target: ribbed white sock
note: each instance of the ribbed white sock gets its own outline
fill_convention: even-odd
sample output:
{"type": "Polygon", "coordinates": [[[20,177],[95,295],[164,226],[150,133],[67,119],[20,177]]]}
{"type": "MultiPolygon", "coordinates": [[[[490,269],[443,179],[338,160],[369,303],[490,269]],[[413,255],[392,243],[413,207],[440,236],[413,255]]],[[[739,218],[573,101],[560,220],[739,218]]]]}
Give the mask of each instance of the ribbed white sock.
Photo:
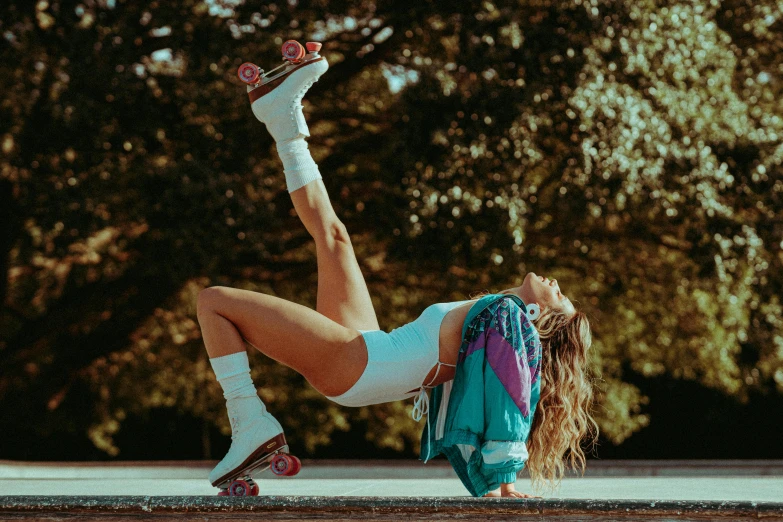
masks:
{"type": "Polygon", "coordinates": [[[301,134],[295,138],[277,143],[277,147],[278,153],[283,164],[287,188],[289,193],[311,182],[322,178],[317,165],[311,155],[306,141],[304,135],[301,134]]]}
{"type": "Polygon", "coordinates": [[[257,397],[257,391],[250,376],[249,362],[247,353],[243,351],[225,356],[214,358],[210,358],[210,363],[223,390],[225,399],[228,400],[243,397],[257,397]]]}

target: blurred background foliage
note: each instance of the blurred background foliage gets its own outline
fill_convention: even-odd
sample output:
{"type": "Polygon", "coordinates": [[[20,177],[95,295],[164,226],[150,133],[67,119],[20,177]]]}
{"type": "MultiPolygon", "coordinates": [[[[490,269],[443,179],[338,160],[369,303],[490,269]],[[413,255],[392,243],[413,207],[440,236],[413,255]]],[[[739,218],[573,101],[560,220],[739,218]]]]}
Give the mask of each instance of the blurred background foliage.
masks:
{"type": "MultiPolygon", "coordinates": [[[[0,273],[0,458],[221,458],[230,440],[223,399],[208,363],[195,313],[197,291],[214,284],[241,287],[315,306],[315,246],[293,211],[272,140],[252,115],[235,69],[249,59],[268,69],[279,61],[280,44],[287,39],[322,41],[331,67],[304,100],[312,136],[309,141],[337,211],[350,230],[382,327],[387,331],[415,318],[427,305],[518,285],[528,270],[552,276],[592,319],[602,442],[597,456],[676,457],[690,447],[690,456],[765,457],[776,449],[759,441],[780,439],[783,383],[782,254],[783,66],[783,1],[524,0],[512,1],[303,1],[185,0],[177,2],[114,0],[6,0],[0,7],[0,273]]],[[[409,417],[411,404],[402,402],[357,409],[342,408],[321,397],[295,372],[253,352],[253,376],[262,396],[302,456],[415,456],[420,429],[409,417]]]]}

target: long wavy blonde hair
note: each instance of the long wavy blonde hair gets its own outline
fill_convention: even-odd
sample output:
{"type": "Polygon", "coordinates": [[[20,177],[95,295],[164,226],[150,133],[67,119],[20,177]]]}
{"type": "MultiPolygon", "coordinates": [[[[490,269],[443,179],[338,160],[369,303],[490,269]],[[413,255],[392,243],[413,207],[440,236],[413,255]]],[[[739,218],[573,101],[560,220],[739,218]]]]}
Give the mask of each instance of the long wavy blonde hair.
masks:
{"type": "Polygon", "coordinates": [[[544,309],[534,325],[539,334],[542,346],[540,385],[541,392],[528,442],[529,459],[526,466],[530,474],[534,490],[553,490],[558,487],[566,471],[566,462],[574,470],[579,469],[583,475],[587,462],[582,447],[583,441],[594,447],[598,437],[598,427],[591,415],[593,400],[593,381],[588,360],[588,352],[593,342],[589,322],[585,313],[578,310],[570,315],[560,308],[550,306],[544,309]]]}

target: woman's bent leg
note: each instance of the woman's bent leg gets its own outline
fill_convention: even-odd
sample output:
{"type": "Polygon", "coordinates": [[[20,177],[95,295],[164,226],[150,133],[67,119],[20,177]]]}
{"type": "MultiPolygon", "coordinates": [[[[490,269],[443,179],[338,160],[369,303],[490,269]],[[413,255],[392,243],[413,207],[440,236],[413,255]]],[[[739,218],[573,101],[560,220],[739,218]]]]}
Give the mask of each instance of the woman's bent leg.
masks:
{"type": "Polygon", "coordinates": [[[361,330],[374,330],[379,329],[378,321],[366,283],[360,268],[347,230],[335,213],[322,180],[318,179],[290,193],[296,211],[308,231],[316,242],[318,273],[318,289],[316,310],[328,318],[346,327],[361,330]]]}
{"type": "Polygon", "coordinates": [[[290,367],[304,376],[316,390],[327,396],[335,396],[344,393],[358,380],[367,364],[367,351],[362,337],[354,328],[347,328],[305,306],[272,296],[245,290],[223,287],[211,287],[201,291],[198,300],[198,317],[204,339],[210,358],[220,357],[245,350],[243,339],[271,358],[290,367]]]}

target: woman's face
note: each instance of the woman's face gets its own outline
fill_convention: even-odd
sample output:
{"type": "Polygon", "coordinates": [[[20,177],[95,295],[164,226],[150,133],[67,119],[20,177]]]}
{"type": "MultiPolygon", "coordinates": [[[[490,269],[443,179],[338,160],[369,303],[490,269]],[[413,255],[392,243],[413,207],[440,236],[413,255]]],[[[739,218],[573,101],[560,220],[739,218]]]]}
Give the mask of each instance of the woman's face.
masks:
{"type": "Polygon", "coordinates": [[[532,272],[527,273],[521,286],[516,287],[505,290],[499,293],[513,293],[517,295],[527,304],[536,303],[543,309],[552,306],[562,309],[569,314],[575,312],[574,306],[568,298],[562,293],[556,280],[551,280],[543,276],[542,277],[532,272]]]}

